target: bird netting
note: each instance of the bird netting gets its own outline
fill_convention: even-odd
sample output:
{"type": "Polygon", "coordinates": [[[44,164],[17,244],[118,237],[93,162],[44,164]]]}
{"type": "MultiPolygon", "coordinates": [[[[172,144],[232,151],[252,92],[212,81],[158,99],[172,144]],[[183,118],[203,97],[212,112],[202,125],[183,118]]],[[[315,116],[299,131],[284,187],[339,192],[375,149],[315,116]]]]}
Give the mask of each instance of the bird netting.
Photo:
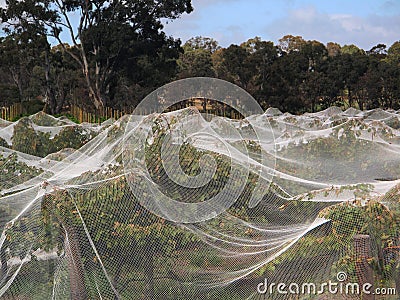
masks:
{"type": "Polygon", "coordinates": [[[400,246],[400,112],[379,109],[362,111],[332,107],[317,113],[293,115],[271,108],[263,112],[243,90],[222,81],[200,78],[167,85],[148,96],[133,114],[101,124],[76,124],[63,117],[57,118],[41,113],[12,122],[0,121],[0,299],[320,299],[360,299],[362,292],[365,299],[395,299],[394,290],[400,288],[399,250],[400,246]],[[204,106],[168,111],[174,104],[194,98],[204,102],[204,106]],[[370,291],[356,291],[367,284],[372,286],[370,291]]]}

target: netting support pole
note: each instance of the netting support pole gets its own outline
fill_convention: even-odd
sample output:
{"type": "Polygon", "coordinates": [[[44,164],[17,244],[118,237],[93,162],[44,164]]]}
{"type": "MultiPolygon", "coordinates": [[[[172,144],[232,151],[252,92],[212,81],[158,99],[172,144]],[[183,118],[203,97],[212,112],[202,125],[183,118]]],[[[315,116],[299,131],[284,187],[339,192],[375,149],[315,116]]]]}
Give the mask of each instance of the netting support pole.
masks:
{"type": "MultiPolygon", "coordinates": [[[[363,235],[359,234],[354,236],[354,245],[356,261],[355,265],[358,282],[361,291],[364,284],[369,284],[374,285],[374,280],[373,271],[371,267],[368,263],[368,261],[371,257],[371,244],[369,235],[363,235]]],[[[375,296],[373,295],[374,287],[372,287],[368,290],[372,293],[370,294],[362,294],[362,300],[374,300],[375,296]]]]}

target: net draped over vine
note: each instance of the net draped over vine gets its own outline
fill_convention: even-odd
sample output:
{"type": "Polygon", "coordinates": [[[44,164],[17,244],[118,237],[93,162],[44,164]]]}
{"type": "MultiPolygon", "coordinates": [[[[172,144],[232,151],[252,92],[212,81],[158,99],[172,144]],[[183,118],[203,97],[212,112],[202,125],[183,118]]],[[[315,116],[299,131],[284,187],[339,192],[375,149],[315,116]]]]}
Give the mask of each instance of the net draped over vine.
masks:
{"type": "MultiPolygon", "coordinates": [[[[336,279],[337,272],[345,272],[349,282],[358,282],[360,277],[354,240],[356,234],[368,235],[370,240],[368,266],[372,270],[374,283],[394,286],[399,283],[400,133],[400,113],[396,111],[372,110],[362,112],[352,108],[345,111],[332,107],[320,112],[296,116],[271,108],[264,113],[235,120],[228,117],[201,114],[195,107],[159,114],[125,116],[118,120],[110,120],[102,124],[76,124],[65,118],[57,118],[41,113],[12,122],[0,120],[0,265],[0,299],[263,299],[268,297],[256,288],[267,277],[269,282],[325,282],[336,279]]],[[[288,295],[276,295],[270,299],[290,299],[288,295]]]]}

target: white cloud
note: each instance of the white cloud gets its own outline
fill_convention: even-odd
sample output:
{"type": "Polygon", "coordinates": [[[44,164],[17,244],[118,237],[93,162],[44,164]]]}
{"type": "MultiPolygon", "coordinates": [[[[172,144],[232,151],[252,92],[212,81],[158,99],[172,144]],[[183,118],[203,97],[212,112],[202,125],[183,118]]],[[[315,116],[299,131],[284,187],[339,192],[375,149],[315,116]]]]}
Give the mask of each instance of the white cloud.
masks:
{"type": "Polygon", "coordinates": [[[213,28],[213,30],[206,30],[207,32],[202,31],[204,28],[204,22],[213,22],[213,20],[208,20],[204,13],[208,7],[220,4],[229,5],[236,2],[240,2],[242,0],[193,0],[192,3],[194,10],[189,14],[183,14],[178,20],[169,20],[168,23],[164,22],[164,28],[166,32],[174,37],[179,37],[183,43],[194,36],[204,36],[211,37],[218,41],[220,44],[231,43],[232,38],[242,37],[240,26],[230,26],[223,28],[213,28]]]}
{"type": "Polygon", "coordinates": [[[342,44],[355,44],[360,47],[367,50],[379,43],[386,43],[388,47],[395,41],[399,39],[400,25],[400,14],[383,16],[374,14],[363,17],[356,16],[348,14],[330,14],[318,12],[313,6],[289,11],[286,17],[275,20],[264,29],[268,35],[276,40],[287,34],[300,35],[305,39],[310,40],[317,40],[325,43],[332,41],[342,44]]]}
{"type": "MultiPolygon", "coordinates": [[[[191,1],[194,9],[190,14],[182,14],[179,19],[175,20],[166,20],[163,22],[165,31],[170,35],[174,37],[179,37],[184,42],[193,36],[193,32],[198,31],[200,27],[199,23],[201,20],[201,6],[207,5],[207,3],[202,3],[202,1],[191,1]]],[[[211,0],[205,0],[205,2],[210,2],[211,5],[211,0]]]]}
{"type": "Polygon", "coordinates": [[[194,11],[190,15],[185,14],[179,19],[165,26],[166,33],[175,37],[180,37],[183,42],[192,37],[200,35],[214,38],[222,45],[226,47],[233,43],[239,44],[244,41],[255,36],[260,36],[264,39],[271,40],[276,43],[282,37],[287,34],[300,35],[307,40],[316,40],[326,43],[332,41],[342,44],[355,44],[363,49],[368,50],[378,43],[384,43],[389,47],[392,43],[400,39],[400,0],[394,0],[384,1],[368,14],[356,11],[339,14],[324,12],[312,5],[299,7],[300,3],[295,0],[284,0],[279,9],[266,6],[264,0],[248,0],[245,7],[242,0],[193,0],[194,11]]]}
{"type": "MultiPolygon", "coordinates": [[[[192,13],[183,15],[177,20],[167,23],[164,28],[168,35],[175,37],[179,37],[183,42],[195,36],[202,36],[214,38],[221,45],[226,47],[233,43],[240,43],[250,38],[245,34],[248,24],[249,20],[244,17],[240,19],[240,14],[244,12],[240,10],[243,6],[243,0],[192,0],[194,10],[192,13]],[[236,10],[231,8],[236,7],[236,10]]],[[[257,7],[258,3],[265,0],[248,0],[245,4],[250,7],[257,7]]],[[[271,13],[264,9],[266,14],[271,13]]]]}
{"type": "Polygon", "coordinates": [[[212,33],[212,37],[216,40],[217,40],[220,45],[223,45],[227,47],[232,44],[235,43],[237,44],[247,40],[250,37],[246,37],[244,33],[242,26],[232,25],[212,33]]]}

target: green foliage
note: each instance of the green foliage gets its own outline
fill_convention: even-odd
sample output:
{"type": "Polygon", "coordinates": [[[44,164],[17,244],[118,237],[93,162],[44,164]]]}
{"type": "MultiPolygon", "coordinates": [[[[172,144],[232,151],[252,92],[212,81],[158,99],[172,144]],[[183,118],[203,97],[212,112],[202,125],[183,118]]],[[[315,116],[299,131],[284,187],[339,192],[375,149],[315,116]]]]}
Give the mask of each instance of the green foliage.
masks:
{"type": "Polygon", "coordinates": [[[107,105],[119,109],[132,108],[152,90],[172,80],[197,76],[216,77],[230,81],[242,87],[255,97],[263,108],[273,106],[292,113],[314,112],[334,105],[344,108],[353,106],[363,110],[377,107],[399,109],[400,66],[398,56],[398,40],[387,49],[386,45],[378,44],[367,51],[352,45],[341,45],[331,42],[325,45],[317,41],[306,41],[300,36],[284,35],[277,44],[254,37],[238,45],[221,48],[214,39],[200,36],[190,39],[181,47],[180,41],[166,36],[158,18],[176,19],[184,12],[190,13],[192,9],[190,1],[182,0],[160,5],[150,19],[145,18],[155,3],[151,2],[141,5],[119,5],[111,0],[90,8],[91,13],[84,15],[85,6],[77,2],[71,2],[67,14],[61,18],[62,10],[54,1],[10,1],[9,5],[1,9],[4,20],[15,19],[15,25],[5,27],[6,37],[0,40],[2,83],[0,87],[0,99],[4,106],[19,101],[27,102],[24,113],[29,114],[44,108],[42,100],[46,102],[45,110],[54,114],[60,113],[65,106],[79,100],[89,110],[107,105]],[[93,24],[79,28],[71,28],[82,44],[72,41],[72,46],[62,42],[61,28],[55,20],[65,21],[78,11],[88,20],[82,24],[93,24]],[[60,44],[51,48],[46,39],[49,35],[57,39],[60,44]],[[36,19],[33,23],[26,22],[28,18],[36,19]],[[115,9],[119,14],[108,14],[115,9]]]}
{"type": "Polygon", "coordinates": [[[9,147],[8,143],[7,142],[7,141],[0,137],[0,146],[3,147],[9,147]]]}
{"type": "Polygon", "coordinates": [[[215,77],[215,73],[213,65],[212,56],[213,53],[221,48],[216,41],[211,38],[207,38],[198,36],[194,38],[189,39],[183,46],[183,52],[179,57],[177,61],[178,67],[178,71],[177,78],[198,77],[215,77]]]}
{"type": "Polygon", "coordinates": [[[32,123],[27,117],[20,119],[18,123],[14,127],[14,131],[12,141],[12,149],[25,153],[33,155],[37,155],[44,152],[42,141],[40,137],[33,128],[32,123]]]}
{"type": "Polygon", "coordinates": [[[33,257],[32,261],[23,268],[20,273],[18,277],[14,283],[6,293],[3,297],[5,299],[9,298],[13,299],[17,294],[19,298],[28,299],[51,299],[53,290],[52,285],[54,279],[53,274],[55,270],[54,261],[39,261],[33,257]]]}
{"type": "Polygon", "coordinates": [[[15,102],[20,101],[18,87],[12,86],[11,85],[2,83],[1,85],[0,83],[0,93],[1,97],[0,100],[0,104],[3,106],[9,106],[13,104],[15,102]]]}
{"type": "MultiPolygon", "coordinates": [[[[73,258],[81,262],[84,269],[95,273],[99,258],[107,269],[116,287],[122,287],[134,281],[138,281],[137,288],[146,299],[160,287],[153,284],[155,278],[167,276],[179,287],[181,267],[172,265],[180,256],[182,265],[192,269],[216,268],[224,262],[217,252],[207,251],[205,246],[196,235],[186,228],[165,220],[151,213],[142,206],[132,193],[125,177],[117,174],[118,166],[114,163],[99,171],[87,172],[67,183],[77,187],[83,183],[103,182],[91,190],[77,188],[67,191],[63,189],[54,189],[44,195],[38,215],[30,219],[28,215],[21,218],[7,231],[9,245],[16,249],[21,249],[21,253],[11,253],[15,255],[25,255],[29,248],[35,249],[39,248],[50,251],[65,249],[65,242],[67,233],[71,245],[78,243],[75,253],[82,253],[73,258]],[[84,220],[87,231],[98,252],[98,256],[92,252],[83,249],[91,249],[86,241],[87,237],[82,230],[82,220],[84,220]],[[35,223],[29,223],[34,218],[35,223]]],[[[155,162],[149,170],[155,181],[159,180],[165,175],[160,158],[161,145],[169,127],[163,122],[154,127],[154,142],[147,145],[146,159],[155,162]]],[[[182,145],[180,164],[187,174],[196,174],[200,171],[198,161],[205,151],[200,151],[189,144],[182,145]]],[[[209,152],[217,161],[218,169],[215,175],[215,182],[226,181],[224,169],[228,163],[225,157],[209,152]]],[[[248,219],[246,207],[245,194],[239,204],[229,209],[232,218],[248,219]]],[[[24,119],[21,124],[25,136],[32,135],[40,142],[41,135],[34,135],[31,121],[24,119]]],[[[238,231],[227,218],[226,225],[219,222],[210,225],[216,228],[223,228],[226,233],[238,231]]],[[[94,277],[88,274],[85,278],[88,294],[95,293],[94,285],[94,277]]],[[[208,188],[204,197],[210,197],[219,191],[219,186],[211,184],[208,188]]],[[[108,139],[122,134],[120,127],[116,126],[109,133],[108,139]]],[[[193,292],[188,288],[181,291],[183,298],[193,292]]],[[[182,202],[183,194],[170,193],[176,199],[182,202]]],[[[37,122],[50,122],[38,116],[37,122]]],[[[249,145],[256,151],[260,151],[258,145],[249,145]]],[[[253,188],[252,182],[255,178],[251,177],[248,188],[253,188]]],[[[252,232],[248,230],[242,236],[251,236],[252,232]]],[[[70,136],[64,136],[61,140],[70,141],[70,136]]],[[[46,189],[48,184],[45,182],[41,188],[46,189]]],[[[177,295],[175,290],[171,295],[177,295]]]]}
{"type": "Polygon", "coordinates": [[[398,239],[400,235],[400,216],[398,213],[391,211],[381,203],[371,200],[365,206],[361,206],[361,202],[347,203],[331,207],[321,213],[322,216],[331,220],[332,224],[332,235],[335,239],[336,243],[348,248],[350,254],[344,256],[335,264],[334,269],[341,269],[348,272],[347,274],[356,280],[357,278],[355,270],[356,253],[352,249],[353,242],[352,239],[355,234],[365,234],[370,236],[373,243],[372,248],[376,250],[375,256],[369,260],[370,265],[374,268],[380,280],[385,280],[392,279],[396,271],[396,266],[395,261],[390,258],[391,252],[387,250],[398,244],[398,239]]]}
{"type": "MultiPolygon", "coordinates": [[[[390,142],[393,137],[392,130],[385,127],[379,126],[373,127],[356,120],[345,121],[340,119],[333,123],[334,127],[328,136],[320,137],[306,141],[294,141],[278,151],[284,158],[296,158],[300,156],[306,161],[314,163],[299,167],[295,164],[289,163],[279,159],[277,161],[277,169],[282,170],[286,173],[298,176],[304,178],[317,179],[322,177],[329,178],[335,178],[336,169],[347,170],[340,175],[345,182],[355,182],[365,173],[380,168],[383,174],[389,178],[396,178],[399,168],[398,163],[389,161],[379,166],[376,165],[372,158],[375,155],[379,155],[375,147],[374,136],[381,136],[390,142]],[[325,154],[336,162],[335,167],[329,165],[325,159],[325,154]],[[372,139],[371,141],[359,138],[363,132],[371,135],[372,139]],[[340,159],[345,156],[346,160],[340,159]]],[[[305,131],[301,130],[284,133],[291,137],[301,136],[305,131]]],[[[291,122],[288,118],[284,121],[291,122]]]]}
{"type": "Polygon", "coordinates": [[[199,49],[204,50],[210,53],[212,53],[216,51],[221,48],[218,44],[218,42],[212,38],[206,37],[197,36],[195,37],[190,39],[184,44],[183,48],[185,52],[187,51],[191,51],[199,49]]]}
{"type": "Polygon", "coordinates": [[[195,50],[190,49],[185,51],[180,57],[178,61],[177,61],[179,69],[178,78],[195,77],[213,77],[215,76],[212,63],[211,52],[203,49],[193,49],[195,50]]]}
{"type": "Polygon", "coordinates": [[[12,149],[25,153],[37,156],[44,157],[49,154],[59,151],[66,148],[72,148],[77,149],[81,147],[94,137],[97,134],[88,129],[85,129],[77,125],[66,126],[57,134],[51,138],[50,133],[47,133],[35,130],[33,120],[37,125],[46,126],[52,126],[59,125],[57,120],[45,114],[37,114],[32,120],[26,117],[20,119],[14,127],[14,131],[12,139],[12,149]]]}
{"type": "Polygon", "coordinates": [[[222,259],[216,254],[211,252],[199,251],[201,252],[197,252],[191,256],[190,260],[191,264],[192,264],[198,267],[202,267],[215,266],[219,265],[222,261],[222,259]]]}
{"type": "MultiPolygon", "coordinates": [[[[184,13],[190,13],[193,9],[190,0],[168,1],[149,1],[145,2],[137,1],[122,2],[118,1],[101,1],[93,5],[77,1],[67,1],[62,3],[58,1],[36,1],[31,0],[23,2],[10,0],[0,11],[3,23],[13,19],[13,24],[6,27],[6,31],[10,34],[22,32],[27,32],[33,41],[45,41],[47,37],[56,38],[63,52],[68,54],[83,76],[87,91],[96,109],[103,108],[113,102],[119,83],[120,75],[127,79],[133,80],[132,85],[138,84],[143,86],[155,79],[159,83],[164,80],[163,76],[176,66],[171,59],[177,58],[180,41],[170,38],[162,31],[163,27],[160,19],[175,19],[184,13]],[[72,36],[73,49],[64,43],[62,32],[66,28],[72,36]],[[79,22],[74,22],[72,18],[76,13],[82,16],[79,22]],[[153,72],[158,73],[148,77],[153,72]]],[[[49,109],[51,113],[58,113],[66,99],[66,89],[74,88],[74,84],[66,74],[76,77],[76,72],[71,72],[62,62],[68,61],[55,53],[50,52],[48,43],[45,43],[47,47],[43,52],[44,67],[39,72],[43,74],[45,93],[48,98],[49,109]],[[65,76],[57,76],[61,71],[65,76]]]]}
{"type": "Polygon", "coordinates": [[[9,103],[12,102],[27,101],[41,93],[39,84],[38,86],[38,77],[34,70],[36,66],[40,64],[40,53],[44,47],[43,40],[37,38],[31,39],[32,31],[27,30],[26,32],[17,32],[9,33],[6,37],[0,38],[0,64],[3,72],[9,73],[8,80],[2,81],[3,84],[0,96],[0,101],[9,103]]]}
{"type": "MultiPolygon", "coordinates": [[[[280,256],[257,270],[256,275],[261,276],[272,276],[281,265],[287,266],[293,264],[298,264],[302,260],[306,261],[322,257],[337,257],[333,262],[331,269],[332,279],[336,280],[335,276],[339,272],[346,272],[349,282],[358,282],[356,270],[356,254],[354,251],[354,242],[353,237],[357,234],[368,234],[371,238],[373,253],[373,257],[368,258],[368,262],[375,271],[377,281],[387,280],[387,284],[393,280],[397,271],[395,261],[391,255],[390,249],[394,245],[398,245],[398,238],[400,235],[400,215],[390,210],[379,202],[370,199],[365,206],[361,205],[361,201],[348,202],[328,207],[319,213],[319,217],[325,218],[330,221],[316,230],[311,231],[304,236],[294,245],[290,249],[280,256]],[[322,228],[324,226],[328,231],[322,228]]],[[[319,276],[318,271],[310,277],[311,282],[315,282],[319,276]]]]}
{"type": "Polygon", "coordinates": [[[12,153],[7,156],[0,155],[0,172],[1,176],[0,187],[0,192],[8,188],[12,187],[8,185],[12,182],[13,186],[24,182],[39,175],[43,171],[35,167],[29,166],[24,163],[19,161],[16,153],[12,153]]]}
{"type": "Polygon", "coordinates": [[[77,124],[79,124],[80,123],[78,119],[75,116],[68,113],[66,114],[57,114],[53,116],[57,118],[63,116],[77,124]]]}

